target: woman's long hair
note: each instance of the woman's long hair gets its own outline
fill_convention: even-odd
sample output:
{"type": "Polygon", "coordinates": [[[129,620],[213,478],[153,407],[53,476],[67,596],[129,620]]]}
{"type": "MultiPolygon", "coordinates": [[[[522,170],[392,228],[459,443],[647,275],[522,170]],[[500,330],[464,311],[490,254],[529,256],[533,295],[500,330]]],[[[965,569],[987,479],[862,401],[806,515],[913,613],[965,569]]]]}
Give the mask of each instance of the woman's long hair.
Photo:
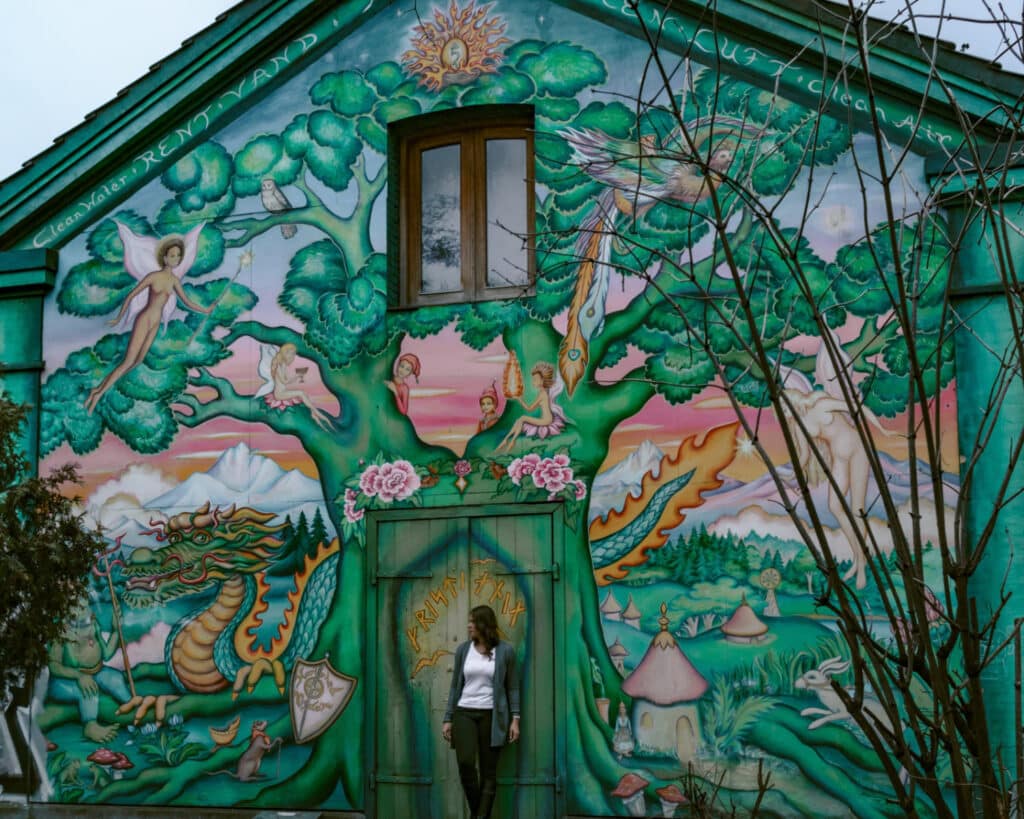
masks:
{"type": "Polygon", "coordinates": [[[473,608],[470,613],[470,618],[474,626],[476,633],[483,642],[490,653],[500,642],[496,617],[494,610],[488,605],[480,605],[473,608]]]}

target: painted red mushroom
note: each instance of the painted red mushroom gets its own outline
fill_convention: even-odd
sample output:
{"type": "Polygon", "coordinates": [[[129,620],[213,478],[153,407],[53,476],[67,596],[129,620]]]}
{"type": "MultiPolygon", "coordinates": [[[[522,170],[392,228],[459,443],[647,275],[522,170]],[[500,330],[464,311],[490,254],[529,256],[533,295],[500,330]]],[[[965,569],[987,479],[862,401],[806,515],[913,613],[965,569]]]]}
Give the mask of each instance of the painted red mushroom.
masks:
{"type": "Polygon", "coordinates": [[[134,766],[123,753],[117,753],[117,758],[111,767],[116,770],[125,770],[133,768],[134,766]]]}
{"type": "Polygon", "coordinates": [[[662,788],[656,789],[656,793],[661,802],[662,812],[662,817],[674,817],[678,807],[688,803],[688,799],[675,784],[671,784],[662,788]]]}
{"type": "Polygon", "coordinates": [[[119,757],[124,756],[107,748],[99,748],[87,757],[87,761],[93,762],[102,766],[110,766],[117,762],[119,757]]]}
{"type": "Polygon", "coordinates": [[[628,815],[640,817],[646,815],[646,808],[644,790],[649,782],[641,776],[633,773],[627,773],[619,782],[610,795],[622,799],[623,806],[626,810],[628,815]]]}

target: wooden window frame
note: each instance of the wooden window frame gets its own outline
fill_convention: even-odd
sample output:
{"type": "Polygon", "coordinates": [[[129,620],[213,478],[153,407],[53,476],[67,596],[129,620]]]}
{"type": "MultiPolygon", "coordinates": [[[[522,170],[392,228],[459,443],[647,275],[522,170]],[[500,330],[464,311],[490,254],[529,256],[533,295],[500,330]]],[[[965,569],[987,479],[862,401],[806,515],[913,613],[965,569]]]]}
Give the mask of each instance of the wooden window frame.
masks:
{"type": "Polygon", "coordinates": [[[533,295],[535,266],[532,237],[527,238],[527,280],[526,284],[495,287],[487,287],[487,197],[486,146],[490,139],[524,139],[526,143],[526,223],[531,233],[535,224],[533,106],[509,106],[482,106],[458,109],[406,119],[392,124],[389,129],[390,155],[393,160],[389,178],[397,180],[396,206],[391,215],[389,255],[398,265],[391,264],[389,293],[391,306],[412,308],[431,305],[497,300],[533,295]],[[422,217],[421,211],[422,153],[433,148],[456,144],[460,146],[460,244],[461,290],[426,294],[420,292],[422,217]]]}

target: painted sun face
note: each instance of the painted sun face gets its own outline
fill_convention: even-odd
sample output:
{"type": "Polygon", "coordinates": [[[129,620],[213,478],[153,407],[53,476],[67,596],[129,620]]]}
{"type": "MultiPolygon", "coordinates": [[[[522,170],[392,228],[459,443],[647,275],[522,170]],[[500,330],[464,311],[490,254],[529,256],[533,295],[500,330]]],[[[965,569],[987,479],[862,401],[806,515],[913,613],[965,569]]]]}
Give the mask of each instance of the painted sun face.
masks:
{"type": "Polygon", "coordinates": [[[500,47],[510,41],[504,35],[507,23],[501,16],[487,17],[491,4],[479,6],[472,0],[462,8],[453,0],[446,13],[440,10],[435,11],[433,20],[424,20],[413,28],[409,49],[402,56],[403,68],[411,75],[417,78],[419,84],[432,91],[438,91],[449,85],[468,82],[481,74],[494,73],[504,58],[500,47]]]}
{"type": "Polygon", "coordinates": [[[459,71],[465,65],[468,55],[468,49],[464,41],[457,37],[449,40],[442,50],[441,56],[441,60],[445,67],[454,71],[459,71]]]}

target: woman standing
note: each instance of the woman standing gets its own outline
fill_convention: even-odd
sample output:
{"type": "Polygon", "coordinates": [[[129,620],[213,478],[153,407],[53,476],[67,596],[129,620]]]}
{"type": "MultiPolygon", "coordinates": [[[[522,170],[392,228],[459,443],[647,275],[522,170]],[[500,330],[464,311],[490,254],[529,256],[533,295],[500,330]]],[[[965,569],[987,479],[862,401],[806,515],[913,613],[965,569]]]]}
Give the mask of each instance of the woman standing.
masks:
{"type": "Polygon", "coordinates": [[[499,641],[495,612],[489,606],[481,605],[472,609],[468,626],[468,639],[456,651],[450,693],[442,731],[443,738],[451,744],[456,752],[461,782],[473,817],[489,819],[496,793],[496,773],[499,753],[506,742],[515,742],[519,737],[520,706],[519,699],[519,683],[515,649],[510,643],[499,641]]]}

